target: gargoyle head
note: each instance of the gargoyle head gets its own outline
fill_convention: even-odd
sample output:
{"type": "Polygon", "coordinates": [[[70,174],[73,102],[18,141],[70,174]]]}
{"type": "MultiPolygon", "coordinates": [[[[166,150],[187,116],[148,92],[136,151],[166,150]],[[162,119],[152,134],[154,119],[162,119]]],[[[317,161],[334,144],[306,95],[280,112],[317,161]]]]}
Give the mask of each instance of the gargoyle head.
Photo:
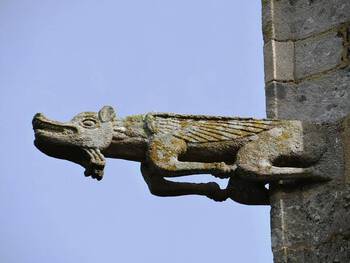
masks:
{"type": "Polygon", "coordinates": [[[40,113],[36,114],[33,119],[33,127],[35,134],[35,139],[34,143],[37,148],[44,153],[52,157],[68,160],[79,164],[85,167],[85,175],[96,179],[101,180],[103,176],[103,171],[105,164],[105,160],[102,152],[111,144],[113,131],[113,124],[116,119],[116,114],[112,107],[108,106],[104,106],[98,113],[94,112],[84,112],[77,115],[69,122],[63,123],[50,120],[40,113]]]}

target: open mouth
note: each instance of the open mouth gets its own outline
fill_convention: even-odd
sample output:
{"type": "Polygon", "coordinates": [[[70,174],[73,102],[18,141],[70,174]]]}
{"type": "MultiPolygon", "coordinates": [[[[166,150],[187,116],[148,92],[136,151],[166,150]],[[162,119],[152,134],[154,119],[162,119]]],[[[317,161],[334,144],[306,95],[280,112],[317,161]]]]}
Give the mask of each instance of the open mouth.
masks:
{"type": "Polygon", "coordinates": [[[71,143],[70,139],[74,138],[79,131],[73,124],[65,123],[49,120],[42,114],[39,113],[34,116],[32,123],[35,135],[34,145],[42,152],[52,157],[71,161],[81,165],[85,168],[85,175],[96,179],[101,180],[103,176],[103,171],[105,164],[104,156],[101,153],[99,149],[89,148],[85,148],[71,143]]]}
{"type": "Polygon", "coordinates": [[[42,121],[38,119],[34,119],[33,122],[33,129],[36,131],[44,130],[53,132],[57,132],[59,133],[64,132],[64,128],[61,126],[48,123],[42,121]]]}
{"type": "Polygon", "coordinates": [[[72,133],[77,132],[77,128],[71,125],[69,125],[49,120],[43,115],[39,113],[34,116],[34,117],[32,122],[33,128],[36,134],[38,133],[38,134],[47,132],[54,133],[72,133]]]}

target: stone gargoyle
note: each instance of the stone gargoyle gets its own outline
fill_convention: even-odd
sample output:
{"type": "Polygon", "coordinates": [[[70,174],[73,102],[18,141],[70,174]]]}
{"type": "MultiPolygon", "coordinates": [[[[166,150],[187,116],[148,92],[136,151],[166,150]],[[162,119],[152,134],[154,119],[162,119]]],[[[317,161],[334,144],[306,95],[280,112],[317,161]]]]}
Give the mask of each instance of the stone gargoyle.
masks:
{"type": "Polygon", "coordinates": [[[197,115],[186,115],[162,113],[152,113],[130,116],[122,119],[117,117],[113,107],[105,106],[98,112],[84,112],[77,115],[69,122],[63,123],[50,120],[40,113],[36,114],[33,119],[33,126],[35,133],[35,146],[44,153],[50,156],[75,162],[85,167],[85,175],[101,181],[106,157],[137,161],[141,163],[141,172],[152,194],[159,196],[203,195],[217,201],[223,201],[229,197],[238,202],[246,204],[268,204],[268,191],[264,184],[284,180],[299,180],[320,181],[328,179],[320,176],[315,167],[325,151],[322,134],[318,125],[297,121],[266,119],[260,120],[249,118],[220,117],[197,115]],[[170,177],[185,176],[195,174],[209,174],[221,178],[230,178],[227,189],[221,189],[216,182],[198,183],[175,182],[165,179],[170,177]]]}

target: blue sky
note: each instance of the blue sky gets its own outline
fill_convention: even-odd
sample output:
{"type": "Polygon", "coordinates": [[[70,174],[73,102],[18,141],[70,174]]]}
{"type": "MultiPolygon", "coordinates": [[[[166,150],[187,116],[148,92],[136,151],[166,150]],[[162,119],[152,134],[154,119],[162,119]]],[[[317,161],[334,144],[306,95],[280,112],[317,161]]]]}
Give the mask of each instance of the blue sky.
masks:
{"type": "MultiPolygon", "coordinates": [[[[52,119],[65,121],[82,111],[97,111],[104,105],[113,105],[120,117],[153,111],[219,115],[265,117],[265,109],[260,1],[204,0],[171,1],[157,0],[94,0],[76,1],[2,0],[0,11],[0,76],[1,146],[2,179],[0,186],[0,261],[5,263],[40,262],[92,262],[170,263],[197,262],[271,262],[269,218],[269,207],[245,206],[229,201],[218,203],[202,197],[193,196],[166,198],[151,196],[141,176],[138,163],[108,159],[104,179],[99,182],[83,176],[83,169],[72,163],[47,157],[34,147],[31,120],[35,112],[42,112],[52,119]]],[[[196,176],[195,180],[211,181],[211,176],[196,176]]]]}

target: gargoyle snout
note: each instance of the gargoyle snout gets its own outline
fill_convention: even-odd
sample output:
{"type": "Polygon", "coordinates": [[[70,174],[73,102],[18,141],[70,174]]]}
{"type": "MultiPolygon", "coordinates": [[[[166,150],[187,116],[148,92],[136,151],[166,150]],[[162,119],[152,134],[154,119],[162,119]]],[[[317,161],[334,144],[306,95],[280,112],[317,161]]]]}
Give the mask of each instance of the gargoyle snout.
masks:
{"type": "Polygon", "coordinates": [[[45,116],[41,113],[36,113],[33,118],[33,119],[40,118],[45,118],[45,116]]]}
{"type": "Polygon", "coordinates": [[[36,113],[34,116],[32,121],[33,127],[34,129],[39,123],[44,122],[50,122],[52,121],[47,118],[41,113],[36,113]]]}
{"type": "Polygon", "coordinates": [[[34,115],[32,123],[34,131],[35,130],[44,130],[54,132],[61,132],[68,131],[76,133],[78,132],[78,128],[71,124],[70,124],[53,121],[47,118],[41,113],[38,113],[34,115]]]}
{"type": "Polygon", "coordinates": [[[50,121],[41,113],[36,113],[33,118],[32,123],[33,128],[34,130],[42,128],[43,125],[41,125],[45,122],[46,122],[50,121]]]}

